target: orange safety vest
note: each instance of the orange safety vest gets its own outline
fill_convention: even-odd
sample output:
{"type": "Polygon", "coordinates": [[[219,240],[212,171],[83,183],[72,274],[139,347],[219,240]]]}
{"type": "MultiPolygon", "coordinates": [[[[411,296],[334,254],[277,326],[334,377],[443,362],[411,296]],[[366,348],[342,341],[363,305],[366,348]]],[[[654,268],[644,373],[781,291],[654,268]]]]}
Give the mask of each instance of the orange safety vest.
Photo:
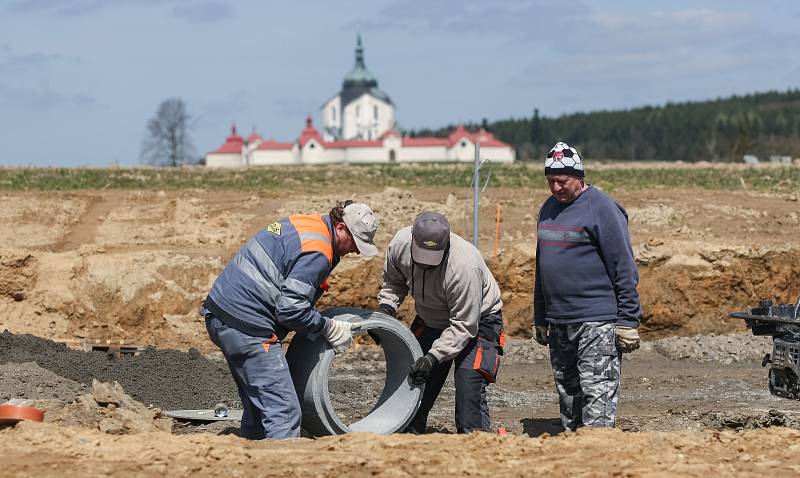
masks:
{"type": "MultiPolygon", "coordinates": [[[[322,216],[316,215],[298,215],[290,215],[288,218],[297,231],[301,242],[301,250],[304,252],[320,252],[324,254],[328,260],[329,264],[332,264],[333,258],[333,254],[332,239],[330,231],[322,216]]],[[[329,284],[326,278],[319,287],[325,291],[329,290],[329,284]]]]}

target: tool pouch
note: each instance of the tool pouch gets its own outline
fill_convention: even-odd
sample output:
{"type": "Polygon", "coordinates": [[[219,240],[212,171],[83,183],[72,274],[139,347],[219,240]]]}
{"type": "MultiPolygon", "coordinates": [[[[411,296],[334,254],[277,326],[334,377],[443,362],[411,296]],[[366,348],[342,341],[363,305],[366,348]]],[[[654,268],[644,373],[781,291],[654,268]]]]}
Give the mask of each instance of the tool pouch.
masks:
{"type": "Polygon", "coordinates": [[[473,368],[479,373],[490,383],[495,383],[500,364],[500,357],[502,354],[502,347],[498,343],[478,337],[477,342],[475,358],[473,364],[473,368]]]}

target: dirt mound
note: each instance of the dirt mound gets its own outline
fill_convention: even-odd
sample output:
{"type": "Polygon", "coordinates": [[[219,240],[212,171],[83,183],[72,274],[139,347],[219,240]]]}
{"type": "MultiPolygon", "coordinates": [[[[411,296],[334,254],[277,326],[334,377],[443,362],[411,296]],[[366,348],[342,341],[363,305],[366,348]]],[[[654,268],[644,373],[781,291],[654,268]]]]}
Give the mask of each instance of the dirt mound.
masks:
{"type": "Polygon", "coordinates": [[[172,419],[161,416],[160,410],[146,407],[141,403],[131,398],[117,382],[105,383],[93,380],[91,393],[80,395],[72,402],[46,402],[42,408],[45,410],[45,421],[61,425],[93,429],[109,434],[120,435],[145,432],[162,431],[171,432],[173,423],[172,419]]]}
{"type": "Polygon", "coordinates": [[[26,300],[28,292],[33,289],[36,280],[37,270],[37,262],[33,255],[23,251],[13,250],[0,250],[0,296],[6,296],[16,301],[26,300]]]}
{"type": "Polygon", "coordinates": [[[362,433],[313,440],[303,439],[262,443],[245,441],[234,437],[206,435],[174,436],[161,432],[151,432],[109,439],[101,432],[65,428],[49,424],[22,423],[13,428],[0,431],[0,453],[3,457],[4,473],[10,476],[127,476],[134,475],[206,476],[304,476],[337,477],[346,474],[353,477],[390,476],[526,476],[533,470],[541,474],[579,476],[715,476],[720,474],[741,476],[792,475],[797,473],[795,444],[800,438],[800,432],[781,428],[740,432],[720,431],[697,433],[626,433],[615,430],[584,430],[569,436],[531,438],[490,434],[409,436],[397,435],[385,437],[362,433]],[[487,449],[493,459],[487,464],[487,449]]]}
{"type": "Polygon", "coordinates": [[[91,196],[80,193],[75,194],[19,193],[11,195],[1,195],[0,200],[0,224],[15,226],[0,228],[0,245],[18,248],[43,248],[58,242],[72,225],[77,222],[86,211],[93,200],[91,196]]]}
{"type": "Polygon", "coordinates": [[[665,266],[640,266],[640,281],[639,290],[644,311],[643,332],[651,337],[727,332],[745,329],[743,321],[728,318],[729,313],[750,306],[754,306],[760,298],[770,298],[780,303],[792,303],[796,301],[798,292],[796,279],[800,274],[800,250],[768,251],[762,255],[738,256],[716,260],[710,255],[705,256],[711,262],[711,267],[665,266]]]}
{"type": "Polygon", "coordinates": [[[0,402],[13,399],[56,400],[68,402],[74,400],[81,394],[87,391],[88,387],[45,369],[33,362],[18,363],[11,362],[0,364],[0,402]]]}
{"type": "Polygon", "coordinates": [[[706,428],[722,430],[728,429],[737,430],[751,430],[763,428],[778,427],[788,427],[797,428],[800,423],[796,414],[791,416],[778,410],[772,409],[765,411],[760,411],[748,414],[725,412],[708,412],[700,414],[699,418],[706,428]]]}

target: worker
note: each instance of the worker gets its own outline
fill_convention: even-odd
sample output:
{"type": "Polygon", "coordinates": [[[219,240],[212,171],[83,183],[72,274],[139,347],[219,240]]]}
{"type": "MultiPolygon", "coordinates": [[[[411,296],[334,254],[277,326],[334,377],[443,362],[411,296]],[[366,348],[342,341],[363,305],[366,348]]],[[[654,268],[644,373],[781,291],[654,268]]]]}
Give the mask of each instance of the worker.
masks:
{"type": "Polygon", "coordinates": [[[447,218],[440,213],[425,211],[417,216],[412,226],[399,230],[388,246],[383,274],[383,285],[378,297],[380,311],[393,317],[409,292],[415,300],[416,317],[410,327],[424,353],[411,367],[410,378],[414,384],[425,386],[420,407],[405,432],[419,434],[426,432],[428,415],[444,384],[451,366],[455,365],[455,422],[458,433],[490,430],[491,425],[486,396],[486,386],[495,381],[503,349],[504,339],[500,290],[479,251],[470,243],[451,231],[447,218]]]}
{"type": "Polygon", "coordinates": [[[256,233],[235,255],[215,281],[201,310],[210,338],[223,352],[237,386],[243,409],[240,436],[250,439],[298,437],[300,432],[301,408],[280,343],[289,331],[324,337],[337,353],[346,350],[352,343],[351,323],[323,317],[313,306],[328,288],[327,278],[342,256],[353,252],[373,257],[378,251],[373,241],[379,222],[367,204],[344,201],[336,204],[327,215],[291,215],[270,224],[256,233]]]}
{"type": "Polygon", "coordinates": [[[625,209],[607,195],[585,181],[583,164],[579,151],[560,141],[546,155],[544,171],[551,193],[540,209],[538,221],[533,316],[535,341],[543,345],[549,345],[551,363],[559,399],[561,420],[564,429],[573,431],[579,427],[614,427],[620,387],[622,353],[631,352],[639,348],[640,301],[637,290],[638,274],[628,229],[628,218],[625,209]]]}

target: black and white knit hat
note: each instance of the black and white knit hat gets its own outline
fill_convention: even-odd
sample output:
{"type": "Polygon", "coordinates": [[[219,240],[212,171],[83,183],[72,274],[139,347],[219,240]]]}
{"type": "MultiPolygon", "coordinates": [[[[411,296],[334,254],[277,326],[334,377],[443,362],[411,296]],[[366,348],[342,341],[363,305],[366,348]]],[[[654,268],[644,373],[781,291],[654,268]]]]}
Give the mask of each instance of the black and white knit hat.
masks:
{"type": "Polygon", "coordinates": [[[584,170],[581,157],[578,151],[574,148],[563,142],[557,142],[547,155],[545,161],[545,175],[567,175],[579,177],[584,177],[584,170]]]}

